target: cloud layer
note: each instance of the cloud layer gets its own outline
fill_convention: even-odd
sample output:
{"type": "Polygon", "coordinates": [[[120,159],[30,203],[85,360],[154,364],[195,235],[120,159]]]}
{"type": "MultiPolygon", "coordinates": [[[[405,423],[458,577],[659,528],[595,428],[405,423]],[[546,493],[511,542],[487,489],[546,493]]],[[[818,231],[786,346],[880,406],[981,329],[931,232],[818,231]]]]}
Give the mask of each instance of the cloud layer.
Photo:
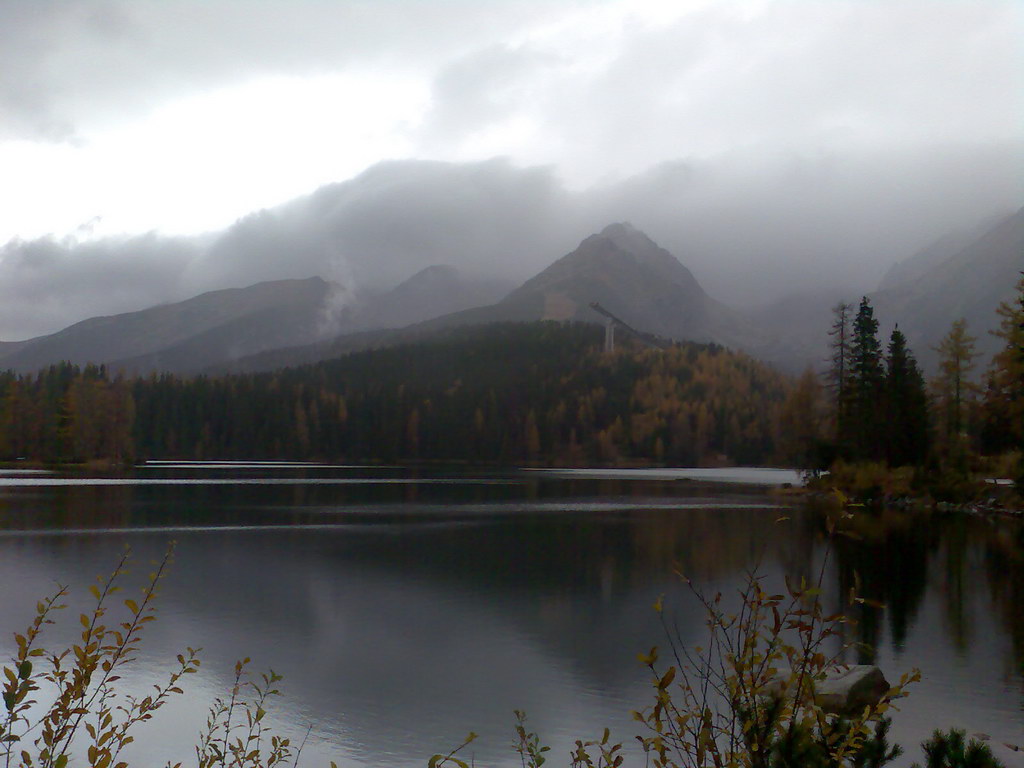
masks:
{"type": "Polygon", "coordinates": [[[739,157],[717,164],[665,163],[625,181],[582,192],[567,191],[550,168],[519,168],[504,160],[457,164],[421,161],[397,161],[379,164],[349,181],[328,186],[283,205],[253,213],[219,233],[189,238],[150,234],[128,238],[15,240],[0,248],[0,338],[12,340],[53,331],[89,316],[134,310],[220,288],[244,286],[267,280],[321,276],[355,290],[389,288],[431,264],[451,264],[469,273],[522,281],[576,247],[579,241],[613,221],[629,220],[678,256],[714,296],[736,304],[763,305],[791,293],[825,291],[855,294],[873,289],[886,268],[949,231],[969,227],[993,213],[1011,211],[1019,198],[1021,148],[1005,146],[984,149],[949,147],[943,155],[863,155],[855,158],[739,157]]]}
{"type": "Polygon", "coordinates": [[[1024,199],[1024,99],[1024,6],[1010,0],[776,1],[649,0],[473,2],[466,0],[322,3],[89,0],[11,0],[0,5],[0,206],[0,339],[44,332],[89,315],[133,309],[219,287],[314,274],[368,286],[392,284],[430,263],[448,263],[508,277],[526,277],[611,221],[629,219],[679,255],[713,293],[727,300],[759,303],[787,292],[839,284],[853,291],[871,288],[886,266],[948,231],[1018,207],[1024,199]]]}

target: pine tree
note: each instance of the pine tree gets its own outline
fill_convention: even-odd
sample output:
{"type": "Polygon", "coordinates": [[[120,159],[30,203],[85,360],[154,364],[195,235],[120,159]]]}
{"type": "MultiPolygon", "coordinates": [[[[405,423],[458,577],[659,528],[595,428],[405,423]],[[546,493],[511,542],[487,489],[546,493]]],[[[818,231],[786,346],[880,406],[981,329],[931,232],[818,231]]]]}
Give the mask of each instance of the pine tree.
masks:
{"type": "Polygon", "coordinates": [[[913,355],[907,347],[905,337],[896,326],[892,333],[887,351],[885,387],[886,460],[893,466],[916,465],[923,463],[927,456],[929,445],[928,404],[923,377],[913,355]]]}
{"type": "Polygon", "coordinates": [[[880,344],[877,336],[878,324],[868,298],[863,297],[853,323],[848,370],[844,387],[844,403],[847,422],[848,441],[845,446],[851,458],[857,460],[877,460],[884,457],[884,410],[881,406],[885,377],[880,344]]]}
{"type": "Polygon", "coordinates": [[[833,391],[835,437],[837,444],[842,445],[848,442],[848,429],[846,389],[850,357],[851,334],[850,323],[850,314],[853,306],[846,302],[839,302],[832,310],[834,318],[829,334],[832,338],[829,344],[831,351],[831,366],[829,372],[829,383],[833,391]]]}

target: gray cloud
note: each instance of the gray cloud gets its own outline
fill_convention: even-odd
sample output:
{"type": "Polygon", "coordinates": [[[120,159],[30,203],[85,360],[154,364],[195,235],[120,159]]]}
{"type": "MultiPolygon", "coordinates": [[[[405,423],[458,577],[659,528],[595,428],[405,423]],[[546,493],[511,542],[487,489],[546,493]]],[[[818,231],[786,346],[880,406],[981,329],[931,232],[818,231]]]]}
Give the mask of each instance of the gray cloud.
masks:
{"type": "Polygon", "coordinates": [[[131,0],[9,0],[0,6],[0,136],[64,140],[76,135],[81,123],[96,125],[141,114],[166,100],[275,74],[300,76],[335,71],[351,66],[398,69],[432,67],[453,54],[493,41],[552,12],[541,2],[482,3],[451,0],[426,3],[241,2],[237,0],[142,2],[131,0]]]}
{"type": "MultiPolygon", "coordinates": [[[[63,139],[75,136],[80,125],[97,126],[134,116],[176,97],[276,74],[301,76],[341,71],[413,72],[433,77],[433,106],[423,125],[422,150],[454,151],[475,127],[522,114],[532,120],[548,150],[568,153],[567,165],[612,164],[617,172],[632,172],[665,159],[733,144],[802,146],[811,141],[833,145],[1007,139],[1019,134],[1023,105],[1011,96],[1021,88],[1023,7],[1009,0],[934,3],[930,0],[895,0],[885,3],[776,2],[752,5],[716,3],[690,10],[671,23],[654,23],[623,11],[621,25],[587,27],[588,15],[599,16],[612,4],[455,1],[369,3],[193,1],[158,3],[121,0],[9,0],[0,6],[0,135],[63,139]]],[[[518,161],[553,161],[542,146],[529,146],[518,161]]]]}
{"type": "Polygon", "coordinates": [[[537,80],[547,78],[565,62],[555,56],[526,46],[495,45],[491,47],[477,50],[448,64],[438,73],[433,82],[431,111],[427,114],[420,132],[420,140],[426,149],[456,145],[495,124],[500,124],[516,113],[535,106],[532,102],[536,95],[534,85],[537,80]]]}
{"type": "Polygon", "coordinates": [[[199,253],[199,243],[190,240],[162,237],[152,233],[134,237],[79,243],[71,239],[44,238],[31,241],[12,240],[0,249],[0,339],[15,340],[51,332],[88,317],[137,310],[169,301],[183,299],[181,278],[190,260],[199,253]]]}
{"type": "Polygon", "coordinates": [[[462,165],[419,161],[382,163],[348,182],[323,187],[313,194],[271,211],[264,211],[242,219],[213,243],[205,259],[193,266],[198,282],[237,280],[238,274],[259,274],[264,279],[310,276],[349,277],[361,285],[377,287],[395,284],[428,265],[443,263],[505,277],[518,277],[543,264],[551,245],[570,229],[575,205],[548,169],[518,169],[502,160],[462,165]]]}
{"type": "Polygon", "coordinates": [[[984,3],[932,2],[847,3],[785,2],[756,5],[711,4],[664,25],[629,19],[614,32],[588,33],[569,29],[519,45],[483,47],[453,61],[434,78],[432,113],[424,126],[425,147],[457,153],[472,130],[500,123],[527,122],[534,133],[507,149],[519,160],[555,163],[567,178],[589,181],[611,175],[625,176],[665,160],[695,156],[709,158],[726,151],[820,153],[879,151],[1016,140],[1024,123],[1024,102],[1009,95],[1021,90],[1024,55],[1019,36],[1024,25],[1021,5],[993,0],[984,3]]]}
{"type": "Polygon", "coordinates": [[[460,164],[417,161],[385,162],[346,182],[330,185],[280,207],[253,213],[222,232],[201,239],[166,238],[155,235],[78,243],[72,240],[13,241],[0,249],[0,337],[9,340],[54,330],[91,315],[133,310],[223,287],[239,287],[266,280],[320,276],[343,283],[348,291],[389,288],[430,264],[450,263],[468,272],[524,280],[574,248],[580,240],[615,220],[630,220],[678,256],[714,296],[733,303],[764,304],[796,291],[842,291],[850,295],[873,289],[886,268],[945,233],[970,226],[987,216],[1019,207],[1024,147],[1016,144],[982,149],[950,146],[940,153],[865,153],[854,156],[733,156],[714,162],[684,161],[662,164],[627,180],[584,192],[566,191],[551,168],[519,168],[505,160],[460,164]]]}
{"type": "MultiPolygon", "coordinates": [[[[1024,199],[1024,146],[1021,142],[1024,5],[1006,0],[954,1],[706,3],[665,21],[610,3],[432,1],[375,3],[87,0],[9,0],[0,5],[0,137],[83,143],[177,98],[270,76],[373,72],[416,75],[430,85],[430,103],[420,120],[401,127],[417,159],[386,162],[290,203],[253,214],[207,238],[167,238],[158,234],[88,241],[55,237],[12,241],[0,249],[0,339],[46,332],[94,314],[130,310],[216,288],[318,274],[358,288],[390,286],[429,264],[444,263],[515,279],[526,278],[611,221],[629,219],[679,256],[715,296],[731,302],[767,302],[791,290],[870,290],[887,266],[947,232],[1019,207],[1024,199]]],[[[260,178],[259,155],[248,172],[260,178]]],[[[183,206],[189,193],[175,190],[183,206]]]]}
{"type": "Polygon", "coordinates": [[[789,292],[837,289],[854,294],[874,289],[886,268],[947,232],[969,226],[995,212],[1006,214],[1016,209],[1024,198],[1024,143],[1007,143],[984,146],[949,145],[908,151],[882,150],[822,154],[813,158],[794,153],[770,155],[738,152],[712,162],[668,163],[592,195],[592,208],[604,219],[627,217],[687,263],[712,294],[732,303],[768,303],[789,292]]]}

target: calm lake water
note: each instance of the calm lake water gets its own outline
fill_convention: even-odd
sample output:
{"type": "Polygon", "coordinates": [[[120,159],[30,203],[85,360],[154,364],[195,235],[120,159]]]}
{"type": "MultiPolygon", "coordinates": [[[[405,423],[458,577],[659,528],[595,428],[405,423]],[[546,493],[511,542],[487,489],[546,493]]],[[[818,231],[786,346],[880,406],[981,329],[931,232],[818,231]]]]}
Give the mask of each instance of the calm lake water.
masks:
{"type": "MultiPolygon", "coordinates": [[[[666,639],[651,605],[662,592],[685,641],[698,644],[703,615],[672,573],[674,563],[708,591],[732,591],[756,562],[770,579],[816,573],[826,546],[820,515],[766,494],[761,486],[705,482],[717,479],[774,483],[793,479],[774,471],[484,471],[300,465],[163,464],[141,467],[125,477],[89,477],[27,472],[0,472],[0,654],[11,655],[11,633],[29,624],[35,602],[60,583],[73,586],[76,598],[50,636],[51,646],[73,639],[88,583],[112,567],[127,544],[136,559],[135,582],[175,539],[177,554],[137,665],[125,678],[140,693],[172,668],[174,656],[188,646],[202,646],[202,672],[190,678],[187,690],[138,731],[132,756],[139,767],[188,760],[212,699],[227,692],[235,659],[249,655],[255,672],[272,668],[286,677],[272,710],[275,729],[299,741],[311,725],[302,766],[421,766],[432,753],[457,744],[471,729],[481,735],[471,750],[479,766],[519,765],[511,749],[514,708],[526,710],[530,723],[554,749],[549,764],[559,767],[575,738],[593,738],[606,725],[627,742],[638,732],[628,713],[649,703],[651,686],[635,655],[666,639]]],[[[863,516],[856,525],[860,540],[843,539],[830,554],[825,579],[833,604],[860,573],[863,594],[886,604],[861,615],[858,631],[891,681],[915,665],[924,675],[895,718],[893,734],[919,760],[917,744],[938,726],[988,733],[1007,765],[1024,765],[1024,756],[997,745],[1024,742],[1024,530],[1012,521],[885,512],[863,516]]]]}

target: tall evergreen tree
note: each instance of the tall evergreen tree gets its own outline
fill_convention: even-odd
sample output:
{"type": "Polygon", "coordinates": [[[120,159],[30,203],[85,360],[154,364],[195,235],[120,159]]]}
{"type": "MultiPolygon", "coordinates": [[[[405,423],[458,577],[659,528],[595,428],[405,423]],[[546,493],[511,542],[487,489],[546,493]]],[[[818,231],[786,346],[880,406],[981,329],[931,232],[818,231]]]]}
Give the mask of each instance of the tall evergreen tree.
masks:
{"type": "Polygon", "coordinates": [[[914,356],[907,347],[905,335],[896,326],[891,335],[886,358],[885,396],[886,458],[890,465],[897,466],[922,464],[927,456],[929,445],[928,404],[924,381],[914,356]]]}
{"type": "Polygon", "coordinates": [[[834,317],[833,323],[829,331],[831,355],[831,366],[829,372],[829,382],[833,392],[835,438],[837,445],[844,445],[849,443],[846,387],[849,369],[851,346],[851,330],[850,325],[852,305],[846,302],[839,302],[832,310],[834,317]]]}
{"type": "Polygon", "coordinates": [[[880,343],[877,336],[878,324],[868,297],[863,297],[853,323],[850,350],[849,368],[844,387],[845,410],[848,421],[848,442],[846,448],[850,458],[857,460],[876,460],[884,458],[884,410],[882,403],[885,376],[880,343]]]}

